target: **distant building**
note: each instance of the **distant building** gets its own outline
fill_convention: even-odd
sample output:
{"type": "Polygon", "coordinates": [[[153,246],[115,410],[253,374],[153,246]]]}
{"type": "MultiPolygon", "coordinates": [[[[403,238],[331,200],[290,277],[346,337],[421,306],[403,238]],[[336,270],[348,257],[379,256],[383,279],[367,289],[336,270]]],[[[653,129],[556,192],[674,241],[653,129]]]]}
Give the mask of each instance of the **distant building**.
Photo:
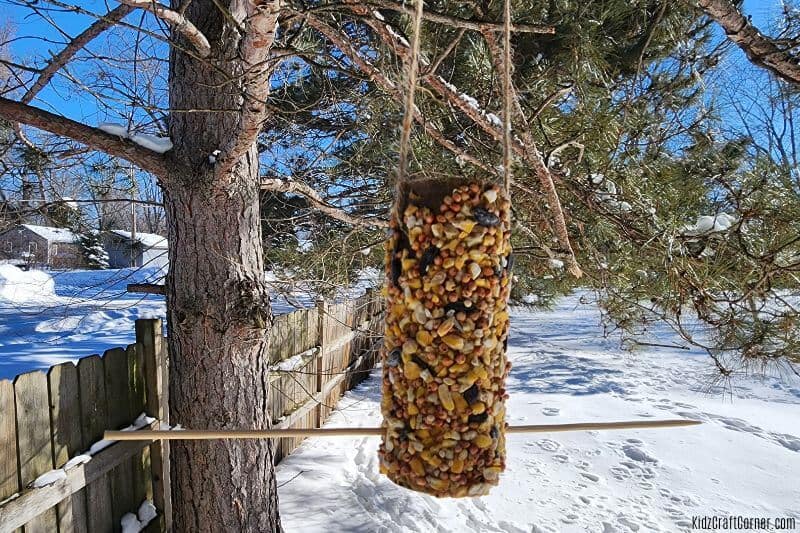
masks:
{"type": "Polygon", "coordinates": [[[19,224],[0,233],[0,257],[13,263],[21,265],[42,266],[59,269],[74,268],[82,268],[86,265],[78,235],[68,229],[26,224],[19,224]]]}
{"type": "Polygon", "coordinates": [[[164,267],[168,264],[167,245],[167,239],[157,234],[143,233],[137,232],[133,238],[131,232],[121,230],[110,230],[104,233],[103,243],[109,257],[109,264],[111,268],[143,267],[164,267]]]}

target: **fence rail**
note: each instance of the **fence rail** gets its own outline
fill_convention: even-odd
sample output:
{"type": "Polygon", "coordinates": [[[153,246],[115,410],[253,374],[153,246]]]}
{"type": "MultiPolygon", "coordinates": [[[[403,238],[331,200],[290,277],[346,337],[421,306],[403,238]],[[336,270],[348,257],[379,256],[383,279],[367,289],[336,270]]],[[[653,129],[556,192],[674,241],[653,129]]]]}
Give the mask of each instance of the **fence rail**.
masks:
{"type": "MultiPolygon", "coordinates": [[[[171,527],[171,514],[168,441],[116,443],[105,448],[98,444],[105,429],[119,429],[133,424],[144,413],[156,420],[146,424],[153,429],[169,422],[167,345],[159,320],[136,320],[136,343],[81,359],[77,365],[68,362],[43,371],[21,374],[12,381],[0,380],[0,533],[22,529],[26,532],[96,532],[119,531],[123,515],[136,512],[144,500],[152,502],[158,513],[146,531],[168,531],[171,527]],[[41,486],[31,486],[38,477],[41,486]]],[[[363,297],[338,303],[319,302],[316,308],[305,309],[277,317],[270,334],[271,408],[275,428],[320,428],[343,393],[366,376],[367,371],[373,367],[381,343],[383,303],[375,291],[368,291],[363,297]]],[[[290,453],[303,439],[295,438],[276,442],[276,463],[290,453]]]]}

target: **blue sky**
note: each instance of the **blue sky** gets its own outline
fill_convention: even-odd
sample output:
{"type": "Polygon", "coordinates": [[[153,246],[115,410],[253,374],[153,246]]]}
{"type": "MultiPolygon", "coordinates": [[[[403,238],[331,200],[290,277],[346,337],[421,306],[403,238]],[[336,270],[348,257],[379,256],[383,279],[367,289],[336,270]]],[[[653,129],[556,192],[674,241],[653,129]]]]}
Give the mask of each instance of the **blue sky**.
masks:
{"type": "MultiPolygon", "coordinates": [[[[11,20],[18,39],[11,46],[12,53],[19,60],[28,60],[45,57],[61,48],[64,38],[58,34],[52,25],[42,17],[32,14],[29,8],[4,0],[0,0],[0,11],[11,20]]],[[[100,121],[105,117],[98,117],[92,102],[71,92],[58,91],[48,88],[40,94],[38,105],[47,106],[72,118],[86,121],[90,123],[100,121]]],[[[754,24],[765,29],[770,21],[780,14],[781,1],[777,0],[745,0],[744,11],[753,17],[754,24]]],[[[58,22],[59,27],[72,36],[85,29],[93,20],[91,16],[61,12],[46,12],[58,22]]],[[[103,2],[96,0],[77,2],[82,8],[98,13],[102,13],[116,6],[116,2],[103,2]]],[[[125,19],[132,24],[138,24],[141,17],[141,13],[134,13],[125,19]]],[[[734,56],[738,62],[740,54],[735,51],[734,56]]],[[[39,7],[47,7],[41,1],[39,7]]]]}
{"type": "MultiPolygon", "coordinates": [[[[15,4],[13,0],[0,0],[0,13],[10,18],[17,39],[12,43],[11,50],[15,60],[30,64],[42,64],[45,58],[61,49],[66,40],[45,17],[32,14],[29,8],[15,4]]],[[[42,91],[34,104],[52,111],[57,112],[92,125],[105,121],[122,122],[122,115],[108,116],[105,111],[98,107],[95,99],[61,77],[57,76],[49,87],[42,91]]],[[[751,66],[742,53],[734,46],[725,69],[720,69],[720,76],[726,76],[726,97],[735,99],[759,93],[758,86],[767,78],[751,66]],[[742,70],[741,83],[730,84],[730,74],[742,70]]],[[[744,12],[751,16],[758,27],[765,29],[781,14],[781,0],[745,0],[744,12]]],[[[44,11],[45,15],[53,18],[61,29],[70,35],[77,35],[95,20],[90,16],[59,11],[44,11]]],[[[84,9],[98,13],[104,13],[116,6],[115,2],[108,3],[97,0],[91,0],[76,3],[84,9]]],[[[89,49],[99,50],[106,46],[120,46],[121,40],[112,33],[106,33],[89,49]]],[[[148,15],[144,18],[149,29],[164,34],[164,28],[148,15]]],[[[134,25],[139,25],[143,13],[139,11],[127,16],[126,21],[134,25]]],[[[166,57],[167,47],[162,45],[159,50],[161,57],[166,57]]],[[[731,111],[723,107],[721,113],[727,118],[731,111]]],[[[79,70],[84,67],[79,64],[69,68],[79,70]]],[[[45,2],[39,2],[38,7],[49,7],[45,2]]],[[[121,113],[125,112],[125,106],[117,105],[121,113]]],[[[737,117],[731,116],[730,122],[737,121],[737,117]]],[[[125,32],[129,37],[133,32],[125,32]]]]}

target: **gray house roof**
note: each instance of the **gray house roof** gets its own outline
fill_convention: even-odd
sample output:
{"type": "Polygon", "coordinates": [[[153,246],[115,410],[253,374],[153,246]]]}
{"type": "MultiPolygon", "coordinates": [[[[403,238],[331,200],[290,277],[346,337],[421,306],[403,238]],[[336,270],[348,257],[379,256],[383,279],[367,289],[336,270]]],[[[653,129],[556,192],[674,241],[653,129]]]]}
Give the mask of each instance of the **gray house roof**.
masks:
{"type": "Polygon", "coordinates": [[[155,234],[137,232],[133,240],[131,232],[120,230],[109,230],[110,233],[125,240],[129,243],[137,243],[147,248],[167,249],[168,245],[168,241],[165,237],[155,234]]]}
{"type": "Polygon", "coordinates": [[[22,224],[21,226],[36,234],[52,243],[68,243],[70,244],[79,242],[78,235],[68,229],[35,225],[27,224],[22,224]]]}

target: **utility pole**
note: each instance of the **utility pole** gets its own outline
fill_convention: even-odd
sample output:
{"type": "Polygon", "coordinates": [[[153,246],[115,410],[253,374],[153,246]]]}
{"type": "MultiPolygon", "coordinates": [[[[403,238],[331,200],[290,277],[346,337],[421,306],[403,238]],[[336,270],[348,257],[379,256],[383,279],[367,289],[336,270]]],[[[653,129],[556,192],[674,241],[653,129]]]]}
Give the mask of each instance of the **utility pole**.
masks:
{"type": "Polygon", "coordinates": [[[131,200],[130,202],[132,219],[131,234],[131,241],[130,252],[131,256],[130,267],[136,267],[136,257],[138,248],[136,238],[136,225],[137,227],[135,195],[136,191],[135,172],[133,165],[130,165],[130,177],[131,185],[130,189],[131,193],[131,200]]]}

